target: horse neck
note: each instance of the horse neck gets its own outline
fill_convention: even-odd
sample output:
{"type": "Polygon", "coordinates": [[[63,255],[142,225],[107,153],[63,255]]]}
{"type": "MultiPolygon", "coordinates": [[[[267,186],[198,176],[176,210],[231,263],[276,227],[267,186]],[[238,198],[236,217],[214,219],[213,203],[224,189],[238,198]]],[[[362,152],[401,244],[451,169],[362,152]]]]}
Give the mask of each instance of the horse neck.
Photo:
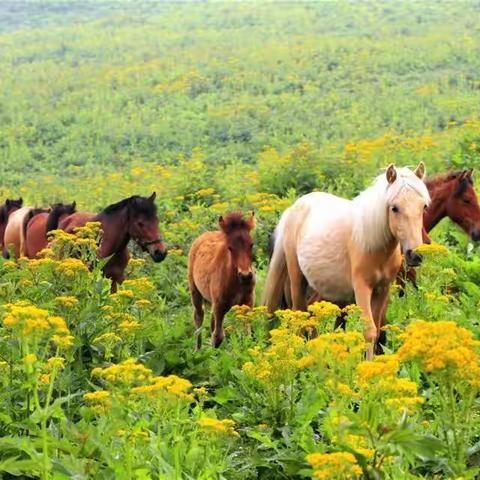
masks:
{"type": "Polygon", "coordinates": [[[127,212],[126,208],[112,214],[101,213],[92,221],[97,221],[101,222],[103,233],[101,243],[99,249],[99,256],[103,258],[111,255],[125,248],[130,240],[130,236],[128,230],[129,225],[127,212]]]}
{"type": "Polygon", "coordinates": [[[425,230],[429,232],[444,218],[447,216],[446,203],[450,194],[450,190],[447,185],[443,187],[433,183],[427,185],[431,199],[430,204],[425,211],[423,217],[423,222],[425,230]]]}

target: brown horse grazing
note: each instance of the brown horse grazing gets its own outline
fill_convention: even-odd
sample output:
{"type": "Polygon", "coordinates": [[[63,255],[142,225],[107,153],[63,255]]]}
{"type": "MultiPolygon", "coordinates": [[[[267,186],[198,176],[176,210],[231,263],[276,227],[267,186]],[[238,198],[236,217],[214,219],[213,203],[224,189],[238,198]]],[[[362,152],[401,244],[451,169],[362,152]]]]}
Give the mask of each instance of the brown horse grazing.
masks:
{"type": "Polygon", "coordinates": [[[21,208],[23,204],[23,199],[19,198],[18,200],[8,199],[6,201],[3,205],[0,206],[0,248],[3,252],[4,246],[4,235],[10,214],[17,210],[21,208]]]}
{"type": "Polygon", "coordinates": [[[4,236],[3,255],[4,258],[9,258],[10,254],[9,250],[12,249],[16,258],[26,256],[25,245],[25,224],[36,215],[50,211],[50,209],[45,209],[30,207],[22,207],[10,214],[5,230],[4,236]]]}
{"type": "Polygon", "coordinates": [[[245,220],[241,213],[232,213],[224,218],[220,217],[219,221],[220,231],[205,232],[193,242],[190,250],[188,264],[188,279],[194,311],[194,320],[197,330],[197,350],[201,348],[201,328],[204,316],[203,302],[207,300],[212,306],[211,332],[212,336],[212,345],[217,348],[224,339],[223,320],[225,315],[233,305],[247,305],[252,307],[254,303],[255,275],[252,270],[253,242],[250,231],[255,227],[255,217],[245,220]]]}
{"type": "Polygon", "coordinates": [[[136,195],[123,200],[107,207],[99,214],[84,212],[76,212],[61,219],[57,225],[53,221],[47,230],[59,228],[71,233],[78,227],[84,226],[88,222],[100,222],[103,233],[102,239],[97,253],[100,258],[111,257],[103,269],[104,275],[112,280],[112,291],[116,291],[116,285],[122,283],[124,279],[124,272],[129,262],[128,243],[132,238],[143,250],[148,252],[155,262],[160,262],[164,260],[167,254],[167,249],[159,234],[159,221],[156,206],[154,202],[156,196],[154,192],[149,198],[136,195]]]}
{"type": "Polygon", "coordinates": [[[45,211],[34,215],[27,215],[24,220],[25,255],[29,258],[33,258],[37,257],[38,253],[47,247],[48,243],[47,232],[53,230],[52,226],[57,224],[65,217],[74,213],[76,208],[75,202],[71,204],[65,204],[59,203],[52,205],[50,213],[45,211]]]}

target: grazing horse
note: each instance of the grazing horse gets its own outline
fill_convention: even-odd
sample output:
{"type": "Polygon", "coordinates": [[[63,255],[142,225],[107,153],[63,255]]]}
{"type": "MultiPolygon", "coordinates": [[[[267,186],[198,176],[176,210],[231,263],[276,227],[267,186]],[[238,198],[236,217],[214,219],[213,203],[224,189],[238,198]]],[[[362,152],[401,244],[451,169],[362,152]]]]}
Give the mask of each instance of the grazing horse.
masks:
{"type": "Polygon", "coordinates": [[[33,258],[37,257],[38,253],[47,247],[48,243],[47,232],[53,229],[51,225],[56,225],[65,217],[74,213],[76,209],[76,205],[74,201],[72,204],[65,204],[59,203],[52,205],[50,212],[42,212],[30,217],[27,215],[24,220],[25,255],[29,258],[33,258]]]}
{"type": "Polygon", "coordinates": [[[201,328],[204,316],[203,302],[209,302],[212,306],[212,316],[211,323],[212,345],[217,348],[224,339],[223,318],[233,305],[247,305],[252,307],[254,303],[255,275],[252,270],[253,244],[251,233],[255,226],[255,218],[253,214],[247,221],[241,213],[231,213],[224,218],[220,217],[219,221],[220,231],[205,232],[193,242],[189,253],[188,264],[188,279],[194,311],[194,320],[197,330],[197,350],[201,348],[201,328]]]}
{"type": "MultiPolygon", "coordinates": [[[[420,264],[423,258],[413,250],[422,243],[422,222],[424,209],[429,205],[430,197],[423,180],[425,168],[421,162],[413,172],[407,168],[397,169],[391,164],[385,173],[377,177],[373,185],[351,201],[327,193],[313,192],[298,199],[282,216],[275,232],[275,242],[264,291],[263,302],[272,313],[280,307],[285,287],[289,292],[293,309],[306,310],[306,290],[307,284],[320,295],[320,299],[339,304],[355,301],[362,311],[366,321],[365,338],[368,343],[376,341],[381,320],[387,305],[389,289],[402,264],[401,248],[405,253],[406,261],[411,267],[420,264]]],[[[368,351],[369,358],[373,355],[373,344],[368,351]]]]}
{"type": "Polygon", "coordinates": [[[19,198],[18,200],[7,199],[5,203],[0,206],[0,248],[3,252],[4,244],[4,235],[5,231],[9,218],[10,214],[22,207],[23,203],[23,199],[19,198]]]}
{"type": "Polygon", "coordinates": [[[8,250],[13,249],[16,258],[26,256],[25,243],[25,225],[35,216],[41,213],[49,212],[49,209],[33,208],[35,207],[22,207],[10,214],[5,230],[4,236],[3,253],[3,258],[9,258],[10,254],[8,250]]]}
{"type": "Polygon", "coordinates": [[[107,207],[99,214],[83,212],[77,212],[63,218],[56,224],[52,221],[47,230],[59,228],[71,234],[77,227],[81,227],[90,222],[100,222],[103,233],[97,254],[99,258],[111,257],[103,268],[104,275],[112,280],[112,291],[116,291],[117,284],[121,284],[125,278],[124,273],[129,261],[128,244],[132,238],[143,250],[148,252],[155,262],[160,262],[164,260],[167,254],[167,249],[159,234],[159,221],[156,206],[154,202],[156,195],[154,192],[149,198],[135,195],[107,207]]]}

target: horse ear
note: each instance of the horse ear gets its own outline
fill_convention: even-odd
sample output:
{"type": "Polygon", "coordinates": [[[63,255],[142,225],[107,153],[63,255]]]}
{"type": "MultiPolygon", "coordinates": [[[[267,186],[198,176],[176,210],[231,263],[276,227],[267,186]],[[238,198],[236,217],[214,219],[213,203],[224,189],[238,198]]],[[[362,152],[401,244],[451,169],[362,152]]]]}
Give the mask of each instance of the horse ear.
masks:
{"type": "Polygon", "coordinates": [[[153,203],[155,200],[156,196],[156,192],[153,192],[151,196],[150,195],[149,200],[153,203]]]}
{"type": "Polygon", "coordinates": [[[251,231],[252,230],[256,227],[256,221],[255,212],[253,211],[252,210],[251,215],[250,219],[247,222],[248,227],[251,231]]]}
{"type": "Polygon", "coordinates": [[[386,171],[386,177],[389,184],[390,184],[394,183],[397,177],[397,173],[394,165],[392,164],[390,164],[386,171]]]}
{"type": "Polygon", "coordinates": [[[73,201],[71,205],[72,205],[72,209],[75,210],[76,208],[76,201],[73,201]]]}
{"type": "Polygon", "coordinates": [[[11,203],[11,202],[8,198],[5,203],[6,207],[9,207],[11,203]]]}
{"type": "Polygon", "coordinates": [[[426,170],[425,164],[421,161],[416,168],[414,172],[415,174],[419,179],[423,180],[425,176],[426,170]]]}
{"type": "Polygon", "coordinates": [[[458,178],[458,183],[462,182],[464,179],[469,177],[470,176],[470,172],[469,170],[466,170],[462,171],[458,178]]]}
{"type": "Polygon", "coordinates": [[[220,227],[222,231],[225,231],[225,225],[226,227],[225,222],[223,216],[220,216],[218,222],[220,227]]]}

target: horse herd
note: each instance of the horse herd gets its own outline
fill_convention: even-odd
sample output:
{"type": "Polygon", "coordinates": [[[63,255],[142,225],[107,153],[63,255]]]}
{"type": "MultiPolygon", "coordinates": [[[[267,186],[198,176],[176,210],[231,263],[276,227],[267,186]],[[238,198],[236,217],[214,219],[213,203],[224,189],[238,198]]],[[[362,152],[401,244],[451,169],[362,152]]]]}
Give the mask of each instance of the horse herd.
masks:
{"type": "MultiPolygon", "coordinates": [[[[428,232],[445,216],[457,223],[474,241],[480,240],[480,208],[473,184],[473,170],[453,171],[425,179],[425,167],[421,162],[415,170],[390,166],[374,180],[372,185],[351,201],[327,193],[315,192],[302,196],[283,213],[275,231],[273,249],[263,294],[262,302],[272,312],[279,308],[305,310],[311,301],[326,300],[341,306],[354,302],[361,308],[366,324],[364,335],[369,345],[368,356],[372,356],[384,322],[390,285],[401,272],[404,257],[408,268],[421,264],[422,258],[415,250],[420,244],[429,242],[428,232]]],[[[23,200],[7,200],[0,208],[0,243],[5,259],[13,252],[17,258],[23,256],[34,258],[49,244],[48,232],[57,229],[71,232],[91,221],[100,222],[103,233],[97,254],[101,258],[109,258],[104,268],[104,275],[112,280],[112,291],[124,280],[124,273],[129,260],[128,243],[132,239],[158,263],[168,254],[160,233],[154,192],[150,197],[133,196],[107,207],[98,214],[76,211],[76,204],[56,204],[46,209],[23,206],[23,200]]],[[[212,308],[211,327],[212,345],[218,347],[224,338],[223,318],[233,305],[254,305],[255,275],[252,268],[254,242],[251,233],[255,226],[255,215],[247,217],[240,213],[231,213],[219,219],[219,230],[202,234],[191,245],[188,264],[188,280],[194,312],[197,342],[197,349],[201,347],[201,328],[204,316],[204,302],[210,303],[212,308]]],[[[414,281],[416,272],[410,268],[407,275],[414,281]]]]}

